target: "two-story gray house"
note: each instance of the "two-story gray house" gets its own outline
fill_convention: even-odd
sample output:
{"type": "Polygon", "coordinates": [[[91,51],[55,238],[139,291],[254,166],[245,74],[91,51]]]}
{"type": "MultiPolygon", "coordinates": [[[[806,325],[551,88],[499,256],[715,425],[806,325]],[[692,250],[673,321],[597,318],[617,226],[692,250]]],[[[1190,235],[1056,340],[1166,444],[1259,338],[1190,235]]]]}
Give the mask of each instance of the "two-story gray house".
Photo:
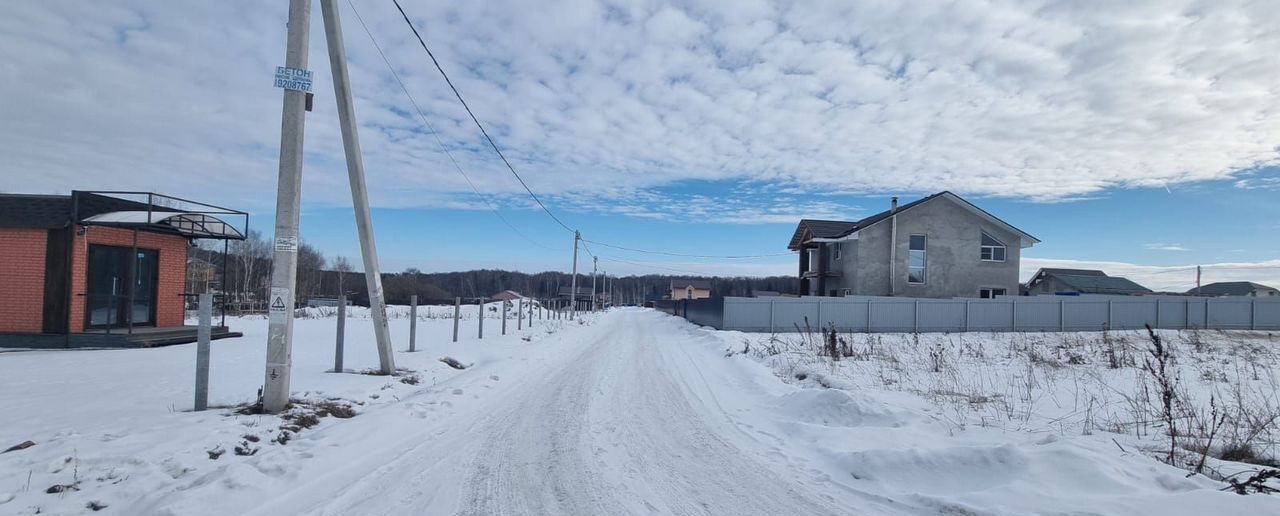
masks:
{"type": "Polygon", "coordinates": [[[940,298],[964,297],[983,298],[1018,294],[1020,251],[1041,242],[1033,236],[1003,221],[953,193],[944,191],[901,206],[894,197],[890,209],[858,221],[801,220],[787,248],[799,252],[799,273],[802,295],[825,296],[865,295],[940,298]]]}

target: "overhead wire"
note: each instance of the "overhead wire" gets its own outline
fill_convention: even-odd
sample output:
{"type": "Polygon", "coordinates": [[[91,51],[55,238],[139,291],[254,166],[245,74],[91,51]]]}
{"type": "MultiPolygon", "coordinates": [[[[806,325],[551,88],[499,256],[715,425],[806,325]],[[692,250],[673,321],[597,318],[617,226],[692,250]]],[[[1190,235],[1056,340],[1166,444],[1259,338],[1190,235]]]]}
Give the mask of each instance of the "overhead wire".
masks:
{"type": "Polygon", "coordinates": [[[538,247],[550,250],[556,249],[536,241],[515,227],[487,197],[482,194],[445,145],[438,132],[429,121],[421,108],[391,63],[351,0],[346,0],[361,26],[379,55],[430,133],[434,138],[440,149],[444,153],[478,198],[507,226],[519,236],[538,247]]]}

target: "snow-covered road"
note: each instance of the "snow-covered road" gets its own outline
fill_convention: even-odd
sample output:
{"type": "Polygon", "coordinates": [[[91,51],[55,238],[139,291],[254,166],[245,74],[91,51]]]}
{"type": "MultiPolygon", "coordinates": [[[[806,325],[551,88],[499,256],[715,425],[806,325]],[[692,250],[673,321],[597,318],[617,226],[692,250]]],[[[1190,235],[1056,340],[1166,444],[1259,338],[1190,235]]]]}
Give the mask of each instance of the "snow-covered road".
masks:
{"type": "MultiPolygon", "coordinates": [[[[423,423],[412,440],[370,442],[387,450],[388,461],[347,466],[317,483],[298,482],[279,502],[258,508],[260,514],[273,514],[282,509],[325,514],[845,514],[858,513],[859,496],[835,496],[821,474],[790,463],[777,447],[765,448],[734,414],[743,400],[735,396],[732,409],[721,403],[715,388],[741,383],[743,379],[706,376],[734,370],[708,367],[682,342],[672,340],[671,325],[682,324],[655,312],[619,310],[604,316],[599,324],[580,329],[584,334],[564,339],[573,346],[535,358],[541,362],[516,378],[503,377],[471,404],[457,403],[438,424],[423,423]]],[[[353,419],[342,430],[360,434],[360,427],[377,426],[386,414],[353,419]]]]}

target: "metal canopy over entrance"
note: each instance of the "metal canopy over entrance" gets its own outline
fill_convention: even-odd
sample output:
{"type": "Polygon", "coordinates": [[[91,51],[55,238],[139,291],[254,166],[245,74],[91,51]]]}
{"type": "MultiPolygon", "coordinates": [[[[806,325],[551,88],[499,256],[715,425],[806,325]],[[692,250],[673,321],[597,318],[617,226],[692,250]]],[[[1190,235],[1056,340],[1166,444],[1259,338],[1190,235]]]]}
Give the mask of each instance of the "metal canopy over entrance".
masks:
{"type": "Polygon", "coordinates": [[[195,238],[244,240],[245,236],[239,229],[218,218],[208,214],[188,212],[143,211],[117,211],[92,216],[83,220],[80,224],[115,226],[152,226],[156,229],[167,229],[187,237],[195,238]]]}

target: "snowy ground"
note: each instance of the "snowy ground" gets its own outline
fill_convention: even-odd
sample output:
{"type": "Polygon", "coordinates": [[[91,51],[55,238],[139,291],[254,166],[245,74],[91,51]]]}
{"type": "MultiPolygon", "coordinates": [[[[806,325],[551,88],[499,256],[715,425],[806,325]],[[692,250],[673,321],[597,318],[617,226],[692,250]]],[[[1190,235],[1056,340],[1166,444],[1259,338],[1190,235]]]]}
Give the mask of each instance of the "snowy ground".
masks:
{"type": "MultiPolygon", "coordinates": [[[[58,514],[90,512],[90,503],[116,514],[999,514],[1052,513],[1143,514],[1280,514],[1280,499],[1223,493],[1220,483],[1162,464],[1143,451],[1156,433],[1082,431],[1084,421],[1104,422],[1103,417],[1058,424],[1055,412],[1072,413],[1060,392],[1066,375],[1028,397],[1031,410],[1012,400],[1007,408],[959,410],[942,390],[1014,397],[1019,353],[1002,358],[1003,336],[973,337],[962,358],[984,364],[982,383],[956,365],[954,385],[931,379],[931,343],[885,336],[880,345],[899,349],[900,371],[876,372],[888,359],[843,360],[838,364],[804,351],[804,342],[704,329],[650,310],[623,309],[585,317],[582,323],[544,320],[502,338],[498,319],[486,319],[484,341],[476,340],[475,308],[471,306],[458,343],[450,343],[452,307],[423,311],[416,353],[406,353],[408,319],[392,317],[400,378],[331,373],[334,319],[316,310],[296,322],[294,396],[303,400],[346,399],[358,414],[350,419],[322,418],[314,428],[282,432],[278,416],[238,415],[227,409],[191,413],[194,345],[138,350],[0,353],[0,448],[31,439],[37,446],[0,455],[0,514],[58,514]],[[437,361],[447,355],[473,366],[460,372],[437,361]],[[54,485],[74,486],[54,495],[45,492],[54,485]],[[969,348],[986,346],[980,357],[969,348]]],[[[229,320],[245,337],[214,342],[210,402],[227,406],[252,401],[262,378],[266,319],[229,320]]],[[[377,364],[367,314],[356,310],[348,326],[346,367],[357,371],[377,364]]],[[[1109,420],[1124,423],[1117,408],[1109,420]]]]}

